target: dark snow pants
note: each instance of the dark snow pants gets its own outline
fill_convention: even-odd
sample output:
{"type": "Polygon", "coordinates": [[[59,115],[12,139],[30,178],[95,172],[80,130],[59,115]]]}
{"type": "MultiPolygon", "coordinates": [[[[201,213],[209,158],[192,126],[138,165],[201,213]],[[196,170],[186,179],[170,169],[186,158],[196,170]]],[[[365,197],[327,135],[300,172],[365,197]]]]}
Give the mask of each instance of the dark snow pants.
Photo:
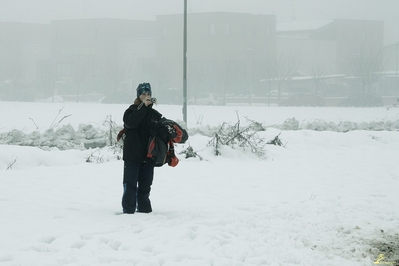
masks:
{"type": "Polygon", "coordinates": [[[134,213],[136,210],[136,203],[137,205],[137,212],[141,212],[148,213],[152,211],[151,204],[149,197],[152,183],[153,182],[154,166],[149,164],[126,160],[124,163],[124,172],[123,183],[124,191],[122,199],[122,207],[124,213],[134,213]]]}

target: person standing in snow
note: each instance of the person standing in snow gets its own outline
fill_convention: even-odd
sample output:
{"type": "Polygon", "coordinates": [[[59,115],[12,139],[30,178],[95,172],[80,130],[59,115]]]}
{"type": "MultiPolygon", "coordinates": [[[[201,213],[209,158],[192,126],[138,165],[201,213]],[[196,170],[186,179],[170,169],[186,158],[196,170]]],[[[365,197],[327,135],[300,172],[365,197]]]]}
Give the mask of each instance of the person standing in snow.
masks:
{"type": "Polygon", "coordinates": [[[124,165],[123,184],[124,192],[123,190],[122,203],[123,213],[132,214],[136,212],[147,213],[152,212],[151,203],[149,197],[154,175],[154,165],[147,162],[147,149],[150,136],[154,136],[154,134],[160,134],[157,129],[157,123],[161,120],[162,116],[157,110],[153,109],[153,103],[151,99],[152,92],[150,83],[140,83],[137,88],[137,97],[134,102],[124,113],[123,117],[125,138],[124,136],[123,155],[124,165]]]}

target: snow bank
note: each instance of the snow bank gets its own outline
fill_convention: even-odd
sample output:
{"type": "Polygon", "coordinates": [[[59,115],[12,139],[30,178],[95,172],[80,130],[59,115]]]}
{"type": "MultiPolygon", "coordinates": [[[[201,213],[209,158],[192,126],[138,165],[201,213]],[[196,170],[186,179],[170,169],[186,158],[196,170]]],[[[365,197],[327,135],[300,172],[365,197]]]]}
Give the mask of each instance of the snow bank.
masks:
{"type": "MultiPolygon", "coordinates": [[[[122,127],[123,123],[121,120],[124,110],[129,106],[117,104],[101,104],[87,103],[83,104],[63,103],[14,103],[2,102],[0,109],[6,115],[1,118],[4,122],[0,128],[0,144],[48,147],[56,147],[61,150],[103,147],[114,142],[117,133],[122,127]]],[[[325,108],[299,107],[233,106],[190,106],[188,112],[189,135],[198,133],[209,136],[218,131],[224,122],[233,125],[239,121],[244,126],[255,121],[265,128],[276,128],[282,130],[307,130],[345,132],[357,130],[378,131],[397,131],[399,127],[399,108],[325,108]]],[[[161,105],[155,107],[165,116],[176,121],[181,120],[179,116],[181,113],[180,106],[173,106],[161,105]]]]}
{"type": "MultiPolygon", "coordinates": [[[[0,241],[0,264],[6,266],[53,265],[172,266],[218,265],[259,266],[347,265],[358,266],[372,265],[382,257],[381,264],[392,264],[399,259],[398,232],[399,211],[395,204],[398,200],[399,166],[398,162],[399,136],[397,131],[379,130],[350,130],[345,133],[305,129],[306,123],[323,121],[337,125],[344,121],[359,124],[397,120],[397,111],[375,108],[364,109],[286,108],[237,108],[244,126],[246,117],[262,123],[268,129],[258,133],[261,138],[269,141],[279,134],[286,147],[268,145],[263,159],[237,147],[223,147],[221,156],[215,156],[213,148],[207,145],[212,131],[224,122],[233,124],[237,121],[236,110],[227,107],[207,108],[195,108],[195,114],[204,118],[200,124],[191,108],[188,127],[208,130],[207,134],[192,134],[187,144],[175,146],[178,153],[190,144],[201,157],[189,158],[179,154],[180,164],[174,168],[166,166],[156,169],[151,194],[153,214],[120,215],[122,190],[123,163],[118,156],[118,151],[109,147],[87,149],[78,143],[85,139],[106,138],[109,126],[103,120],[109,115],[119,118],[127,106],[101,105],[65,106],[64,112],[72,115],[56,127],[51,127],[54,113],[59,110],[52,105],[9,105],[10,113],[0,112],[2,124],[0,130],[15,141],[46,140],[75,143],[79,148],[64,150],[54,147],[45,149],[12,145],[0,145],[0,208],[1,212],[0,241]],[[283,129],[284,121],[291,117],[289,128],[283,129]],[[27,117],[35,117],[36,126],[27,117]]],[[[163,115],[176,120],[181,108],[161,106],[163,115]]],[[[333,128],[323,123],[321,128],[333,128]]],[[[120,120],[114,119],[119,126],[120,120]]]]}

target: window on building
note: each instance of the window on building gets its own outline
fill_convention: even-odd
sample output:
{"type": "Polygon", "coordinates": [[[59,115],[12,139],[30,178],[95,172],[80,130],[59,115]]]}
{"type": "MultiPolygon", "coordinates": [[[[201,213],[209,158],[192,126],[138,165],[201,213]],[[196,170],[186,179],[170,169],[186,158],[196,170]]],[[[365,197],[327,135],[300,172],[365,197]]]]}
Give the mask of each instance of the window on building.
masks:
{"type": "Polygon", "coordinates": [[[215,24],[210,24],[210,29],[208,30],[210,30],[209,34],[211,35],[209,36],[215,36],[216,30],[215,24]]]}
{"type": "Polygon", "coordinates": [[[72,76],[71,67],[71,65],[66,63],[61,63],[57,65],[57,73],[59,76],[63,78],[70,77],[72,76]]]}
{"type": "Polygon", "coordinates": [[[242,26],[242,34],[241,34],[243,38],[247,37],[247,26],[248,25],[244,24],[242,26]]]}
{"type": "Polygon", "coordinates": [[[162,38],[166,38],[168,34],[168,30],[167,26],[163,26],[162,29],[162,38]]]}
{"type": "Polygon", "coordinates": [[[253,24],[252,29],[252,37],[255,38],[259,35],[258,34],[257,30],[258,30],[255,24],[254,26],[253,24]]]}
{"type": "Polygon", "coordinates": [[[231,37],[231,29],[230,24],[226,23],[228,24],[225,24],[225,36],[229,37],[230,35],[231,37]]]}

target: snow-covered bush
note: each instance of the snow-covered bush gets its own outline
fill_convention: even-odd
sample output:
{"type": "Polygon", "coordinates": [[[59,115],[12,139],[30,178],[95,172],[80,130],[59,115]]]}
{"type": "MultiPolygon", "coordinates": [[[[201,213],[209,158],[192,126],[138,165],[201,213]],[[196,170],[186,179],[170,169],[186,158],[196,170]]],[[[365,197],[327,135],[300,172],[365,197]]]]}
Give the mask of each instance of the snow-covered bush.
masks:
{"type": "Polygon", "coordinates": [[[320,131],[324,131],[345,132],[357,130],[378,131],[384,131],[382,130],[391,131],[399,131],[399,120],[390,121],[392,120],[382,121],[363,122],[359,123],[350,121],[343,121],[337,124],[333,122],[326,121],[320,120],[309,121],[305,121],[301,123],[294,117],[288,119],[281,125],[269,125],[271,127],[282,130],[303,130],[301,129],[320,131]]]}
{"type": "Polygon", "coordinates": [[[51,147],[55,147],[61,150],[72,149],[83,149],[106,146],[106,135],[103,129],[96,129],[91,125],[79,125],[77,132],[72,126],[68,124],[61,127],[56,130],[52,128],[47,129],[43,134],[38,131],[34,131],[28,134],[27,134],[20,130],[14,130],[4,133],[0,133],[0,144],[4,144],[26,146],[51,147]]]}
{"type": "MultiPolygon", "coordinates": [[[[294,117],[286,119],[283,124],[277,125],[266,125],[246,118],[249,123],[246,127],[240,127],[240,121],[237,114],[238,122],[234,125],[223,124],[217,127],[203,126],[197,126],[188,130],[189,135],[199,134],[211,138],[208,145],[214,147],[216,155],[220,155],[220,145],[225,145],[235,148],[248,149],[261,156],[265,153],[263,149],[266,142],[257,136],[256,132],[263,131],[268,127],[283,130],[300,130],[302,129],[320,131],[324,131],[347,132],[356,130],[379,131],[399,131],[399,119],[395,120],[364,122],[359,123],[348,121],[344,121],[337,123],[322,120],[306,121],[300,122],[294,117]]],[[[42,133],[38,130],[29,133],[16,129],[6,132],[0,133],[0,144],[18,145],[25,146],[36,146],[44,149],[54,147],[61,150],[72,149],[81,149],[99,148],[107,146],[112,147],[116,156],[121,157],[122,149],[122,142],[116,142],[116,136],[122,126],[115,123],[110,116],[107,116],[102,127],[95,127],[91,124],[80,124],[76,130],[69,124],[61,126],[58,122],[55,127],[52,122],[52,125],[42,133]]]]}
{"type": "Polygon", "coordinates": [[[284,121],[284,123],[279,127],[283,130],[298,130],[299,128],[299,121],[295,119],[295,117],[291,118],[289,118],[284,121]]]}
{"type": "Polygon", "coordinates": [[[217,132],[215,132],[213,138],[209,141],[208,146],[214,147],[215,154],[216,156],[221,155],[221,146],[229,146],[232,148],[238,147],[244,150],[249,149],[253,153],[260,157],[263,157],[265,153],[264,147],[266,143],[262,138],[258,137],[257,132],[260,131],[264,131],[264,128],[259,126],[259,122],[251,121],[250,125],[240,128],[240,120],[238,119],[237,123],[233,126],[223,123],[217,132]]]}

